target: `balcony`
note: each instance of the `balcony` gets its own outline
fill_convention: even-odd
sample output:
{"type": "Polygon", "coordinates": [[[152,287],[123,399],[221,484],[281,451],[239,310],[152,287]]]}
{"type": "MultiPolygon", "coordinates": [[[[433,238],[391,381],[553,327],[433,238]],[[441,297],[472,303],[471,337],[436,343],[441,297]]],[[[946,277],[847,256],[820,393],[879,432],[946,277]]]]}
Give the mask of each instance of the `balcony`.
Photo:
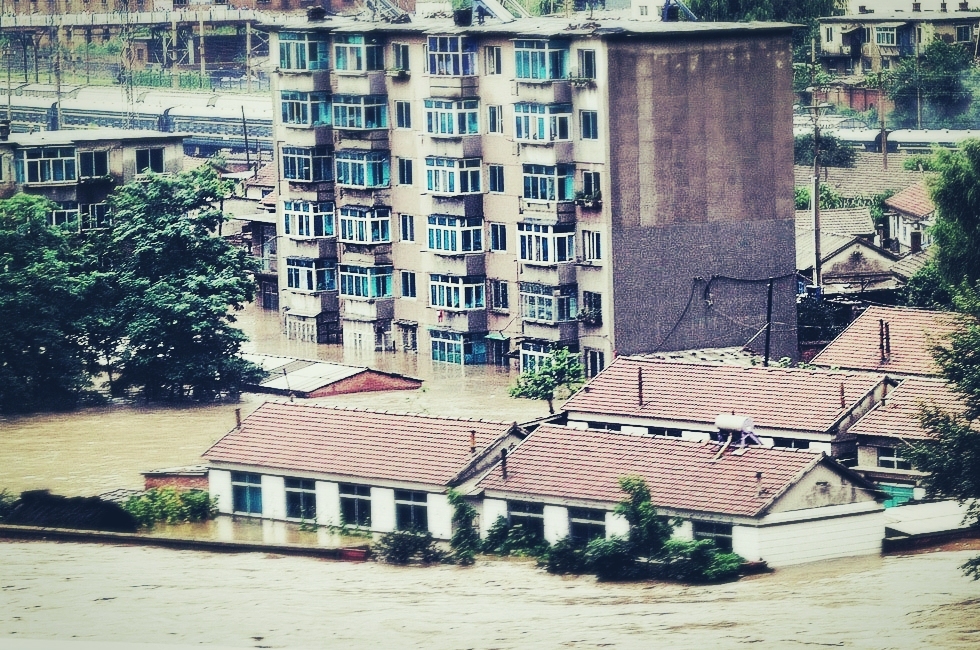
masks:
{"type": "Polygon", "coordinates": [[[571,89],[572,85],[570,79],[517,79],[518,93],[520,101],[540,103],[566,103],[571,102],[572,96],[571,89]]]}
{"type": "Polygon", "coordinates": [[[368,266],[392,264],[392,247],[391,243],[383,243],[371,244],[342,242],[342,260],[344,264],[348,264],[360,266],[368,266]]]}
{"type": "Polygon", "coordinates": [[[485,309],[463,310],[451,310],[439,307],[431,307],[431,309],[438,311],[441,316],[440,325],[456,332],[466,333],[475,332],[487,332],[487,312],[485,309]]]}
{"type": "Polygon", "coordinates": [[[573,341],[578,339],[578,331],[579,325],[578,321],[550,322],[543,321],[523,320],[523,335],[528,338],[550,341],[573,341]]]}
{"type": "Polygon", "coordinates": [[[479,77],[475,76],[465,76],[461,77],[447,76],[429,76],[430,97],[449,99],[456,99],[475,98],[479,97],[479,77]]]}
{"type": "Polygon", "coordinates": [[[253,256],[253,258],[257,264],[256,274],[276,275],[278,272],[277,256],[271,256],[263,257],[259,256],[253,256]]]}
{"type": "Polygon", "coordinates": [[[551,286],[555,286],[575,284],[577,280],[577,273],[576,262],[572,261],[549,264],[533,262],[520,261],[520,272],[519,277],[520,281],[537,283],[551,286]]]}
{"type": "Polygon", "coordinates": [[[287,256],[297,256],[314,258],[337,259],[337,240],[336,236],[321,237],[302,237],[294,235],[283,235],[287,242],[282,252],[287,256]]]}
{"type": "Polygon", "coordinates": [[[389,297],[383,298],[359,298],[348,296],[343,296],[340,305],[340,315],[342,320],[360,322],[372,322],[380,320],[391,320],[394,316],[394,299],[389,297]]]}
{"type": "Polygon", "coordinates": [[[485,259],[487,254],[483,252],[473,253],[455,253],[444,251],[431,251],[434,256],[434,261],[430,272],[446,275],[459,276],[479,276],[486,275],[486,268],[485,259]]]}
{"type": "Polygon", "coordinates": [[[303,292],[288,289],[284,292],[284,299],[291,313],[304,316],[315,316],[325,312],[339,313],[339,297],[337,291],[303,292]]]}
{"type": "Polygon", "coordinates": [[[338,71],[334,70],[330,80],[331,92],[335,94],[350,95],[378,95],[386,93],[386,74],[384,70],[372,71],[338,71]]]}
{"type": "Polygon", "coordinates": [[[382,127],[369,129],[359,128],[348,128],[333,126],[333,143],[344,148],[377,150],[388,151],[389,147],[389,134],[388,127],[382,127]]]}
{"type": "Polygon", "coordinates": [[[537,201],[520,198],[520,212],[527,221],[531,220],[546,225],[557,225],[574,224],[576,219],[576,207],[574,201],[537,201]]]}

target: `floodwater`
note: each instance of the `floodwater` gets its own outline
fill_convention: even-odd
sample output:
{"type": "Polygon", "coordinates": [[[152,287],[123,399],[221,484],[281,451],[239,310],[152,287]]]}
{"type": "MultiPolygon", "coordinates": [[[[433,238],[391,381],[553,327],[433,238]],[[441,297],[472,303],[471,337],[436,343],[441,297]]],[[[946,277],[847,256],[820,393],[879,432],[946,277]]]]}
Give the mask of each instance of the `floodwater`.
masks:
{"type": "MultiPolygon", "coordinates": [[[[176,407],[117,404],[67,413],[0,419],[0,488],[16,493],[28,489],[49,488],[55,493],[69,495],[92,495],[119,488],[142,488],[142,471],[201,463],[200,454],[235,425],[235,408],[241,408],[243,417],[267,399],[283,399],[267,395],[245,395],[240,403],[176,407]]],[[[548,414],[545,402],[509,398],[507,388],[515,379],[509,370],[486,366],[461,366],[430,362],[425,355],[350,350],[338,345],[322,345],[283,340],[277,315],[250,306],[239,315],[239,325],[252,339],[245,350],[363,365],[425,379],[420,390],[364,393],[312,400],[317,403],[511,421],[525,421],[548,414]]]]}
{"type": "Polygon", "coordinates": [[[694,648],[967,648],[980,648],[980,585],[962,576],[956,567],[972,554],[968,551],[854,559],[788,569],[723,585],[691,586],[664,583],[604,584],[587,577],[562,578],[548,575],[527,561],[480,561],[473,567],[402,568],[373,563],[349,563],[262,554],[216,554],[155,548],[39,542],[0,542],[0,649],[22,639],[69,639],[74,641],[277,648],[694,648]]]}

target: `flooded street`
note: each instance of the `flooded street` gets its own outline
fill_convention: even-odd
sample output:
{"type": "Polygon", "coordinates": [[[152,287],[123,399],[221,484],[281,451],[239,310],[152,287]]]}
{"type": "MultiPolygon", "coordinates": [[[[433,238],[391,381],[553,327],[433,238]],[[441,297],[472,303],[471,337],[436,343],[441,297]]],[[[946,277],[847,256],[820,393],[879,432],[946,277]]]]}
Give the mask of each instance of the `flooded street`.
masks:
{"type": "Polygon", "coordinates": [[[562,648],[688,648],[700,650],[716,647],[975,648],[980,646],[980,585],[962,576],[957,568],[972,552],[930,553],[904,557],[864,558],[788,569],[723,585],[693,587],[662,583],[602,584],[591,578],[561,578],[548,575],[527,561],[482,561],[473,567],[398,568],[372,563],[360,564],[258,554],[223,554],[87,544],[0,542],[0,643],[24,638],[281,648],[562,648]]]}
{"type": "MultiPolygon", "coordinates": [[[[211,444],[235,425],[235,407],[245,416],[266,400],[284,398],[268,395],[245,395],[241,403],[177,407],[164,406],[118,405],[86,409],[70,413],[0,419],[0,487],[18,493],[27,489],[50,488],[53,492],[68,495],[91,495],[118,488],[142,488],[141,471],[201,463],[200,456],[211,444]]],[[[512,421],[528,420],[547,414],[545,402],[511,399],[506,391],[514,376],[506,370],[487,366],[459,366],[431,362],[423,355],[353,351],[339,346],[286,341],[280,334],[278,316],[251,306],[240,315],[239,323],[252,340],[245,350],[362,365],[422,378],[425,382],[421,390],[365,393],[318,399],[318,403],[512,421]]]]}

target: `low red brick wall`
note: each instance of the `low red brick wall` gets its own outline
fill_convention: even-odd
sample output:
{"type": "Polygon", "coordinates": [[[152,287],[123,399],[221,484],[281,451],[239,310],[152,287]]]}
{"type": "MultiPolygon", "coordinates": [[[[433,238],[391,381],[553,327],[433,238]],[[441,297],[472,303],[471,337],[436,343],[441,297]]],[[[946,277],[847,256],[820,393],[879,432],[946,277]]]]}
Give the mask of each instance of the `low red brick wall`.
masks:
{"type": "Polygon", "coordinates": [[[172,487],[181,490],[186,490],[197,489],[206,491],[210,488],[207,475],[195,476],[169,475],[149,475],[144,477],[145,481],[144,485],[147,490],[155,488],[168,487],[172,487]]]}

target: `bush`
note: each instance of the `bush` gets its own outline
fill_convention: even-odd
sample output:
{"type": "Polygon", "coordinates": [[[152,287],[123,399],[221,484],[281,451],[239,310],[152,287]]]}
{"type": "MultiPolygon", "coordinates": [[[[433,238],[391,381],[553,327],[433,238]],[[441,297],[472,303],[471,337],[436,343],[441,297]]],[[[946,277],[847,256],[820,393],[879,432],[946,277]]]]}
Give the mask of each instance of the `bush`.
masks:
{"type": "Polygon", "coordinates": [[[445,555],[436,545],[431,533],[427,531],[394,531],[386,534],[373,546],[372,551],[384,561],[392,564],[405,565],[414,560],[426,564],[441,561],[445,555]]]}
{"type": "Polygon", "coordinates": [[[536,532],[525,529],[521,524],[510,525],[505,518],[501,516],[495,522],[488,532],[487,538],[482,542],[482,552],[504,556],[537,557],[542,555],[548,550],[548,544],[536,532]]]}
{"type": "Polygon", "coordinates": [[[151,527],[158,522],[174,523],[202,521],[213,518],[217,513],[216,500],[211,498],[208,493],[201,490],[178,490],[172,487],[162,487],[148,490],[140,495],[134,496],[127,500],[123,506],[137,521],[141,526],[151,527]]]}
{"type": "Polygon", "coordinates": [[[636,577],[639,572],[634,547],[626,537],[614,536],[609,538],[601,538],[590,541],[584,550],[584,559],[585,565],[589,571],[595,573],[599,580],[622,580],[636,577]]]}
{"type": "Polygon", "coordinates": [[[17,498],[6,489],[0,490],[0,522],[4,521],[7,516],[12,512],[17,502],[17,498]]]}
{"type": "Polygon", "coordinates": [[[688,582],[710,582],[731,579],[738,575],[743,559],[736,554],[719,551],[712,540],[700,540],[692,541],[670,540],[665,544],[662,557],[663,561],[661,577],[688,582]]]}
{"type": "Polygon", "coordinates": [[[583,572],[585,568],[585,562],[583,550],[576,545],[570,537],[564,537],[549,548],[539,559],[539,565],[544,566],[549,573],[558,574],[578,574],[583,572]]]}
{"type": "Polygon", "coordinates": [[[480,550],[481,542],[478,533],[473,525],[473,521],[478,512],[467,502],[462,494],[454,490],[450,489],[448,493],[448,499],[453,508],[452,522],[454,531],[451,540],[450,545],[452,552],[452,557],[456,564],[464,565],[473,565],[476,552],[480,550]]]}

